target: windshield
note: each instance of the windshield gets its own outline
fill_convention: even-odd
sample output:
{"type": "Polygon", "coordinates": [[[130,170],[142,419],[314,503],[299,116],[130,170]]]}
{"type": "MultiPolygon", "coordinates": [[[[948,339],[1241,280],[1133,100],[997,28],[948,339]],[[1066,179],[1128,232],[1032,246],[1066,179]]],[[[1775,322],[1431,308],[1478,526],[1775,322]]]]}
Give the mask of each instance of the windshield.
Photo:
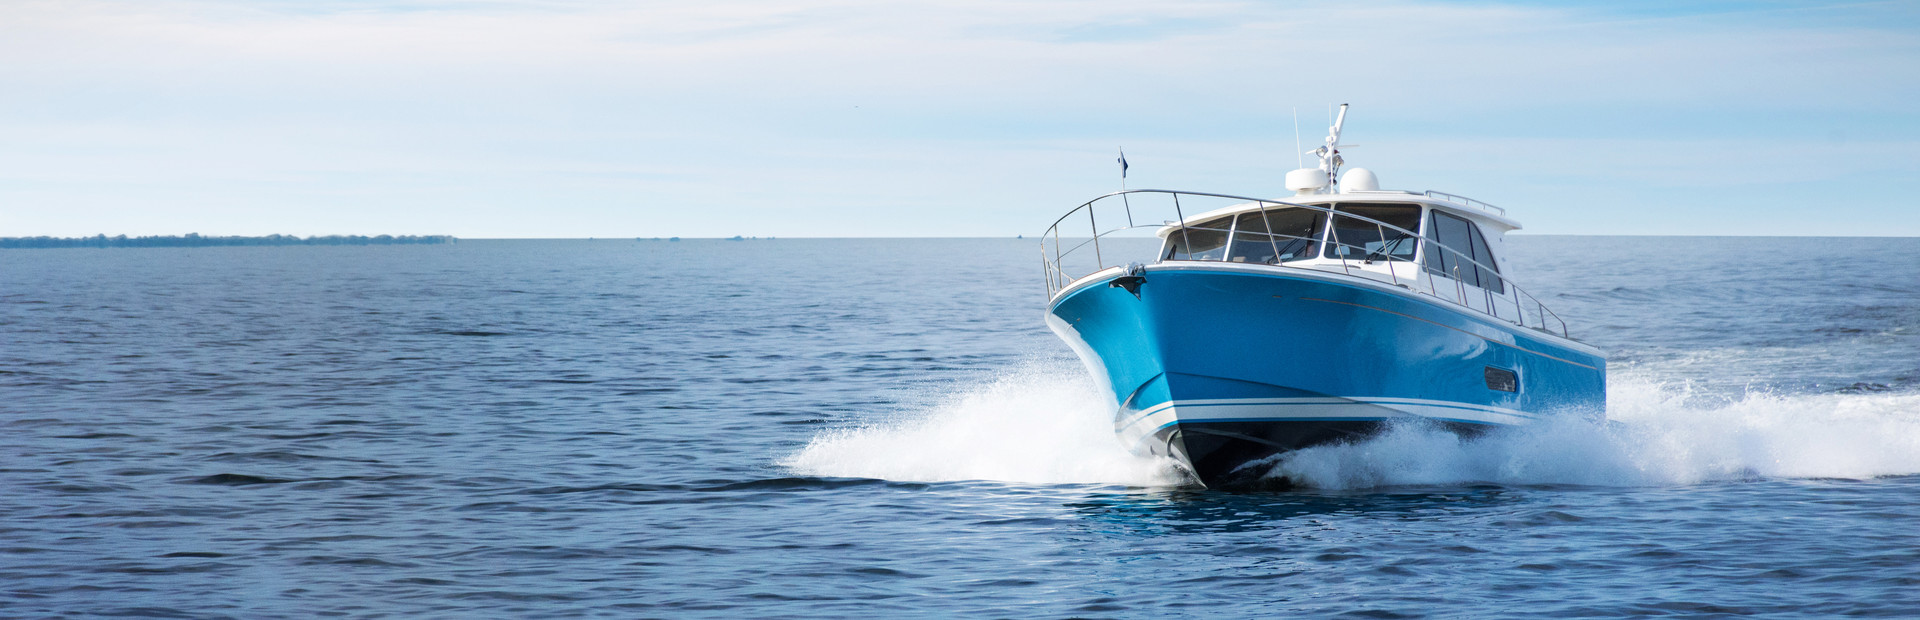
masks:
{"type": "Polygon", "coordinates": [[[1417,231],[1420,219],[1420,207],[1412,204],[1361,204],[1343,203],[1334,207],[1341,215],[1335,216],[1325,256],[1331,258],[1372,261],[1379,260],[1413,260],[1418,246],[1415,236],[1392,228],[1396,227],[1409,231],[1417,231]],[[1382,225],[1345,214],[1368,218],[1389,225],[1382,225]]]}
{"type": "Polygon", "coordinates": [[[1319,236],[1325,220],[1324,214],[1314,210],[1294,208],[1275,208],[1260,212],[1243,213],[1239,216],[1228,261],[1272,264],[1313,258],[1319,254],[1319,236]]]}
{"type": "Polygon", "coordinates": [[[1168,234],[1166,248],[1162,255],[1162,260],[1221,260],[1225,255],[1228,234],[1233,219],[1229,216],[1215,219],[1174,230],[1168,234]]]}

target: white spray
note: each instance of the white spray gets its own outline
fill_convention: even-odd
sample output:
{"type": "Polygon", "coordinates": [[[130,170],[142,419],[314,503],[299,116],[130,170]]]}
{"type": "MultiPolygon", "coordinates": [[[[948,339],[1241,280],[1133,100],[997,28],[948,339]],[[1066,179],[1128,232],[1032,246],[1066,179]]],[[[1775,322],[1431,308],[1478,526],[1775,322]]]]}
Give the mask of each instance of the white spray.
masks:
{"type": "MultiPolygon", "coordinates": [[[[1367,441],[1301,450],[1270,460],[1268,473],[1304,486],[1331,489],[1489,482],[1506,484],[1671,485],[1756,478],[1862,478],[1920,473],[1920,393],[1783,395],[1756,394],[1703,406],[1682,387],[1616,376],[1609,394],[1609,426],[1596,426],[1571,417],[1464,440],[1451,433],[1420,425],[1401,426],[1367,441]]],[[[1162,487],[1184,482],[1165,461],[1135,457],[1124,451],[1111,434],[1110,400],[1097,392],[1080,367],[1070,363],[1036,364],[954,394],[936,406],[883,423],[824,433],[782,464],[802,474],[926,481],[982,479],[1034,483],[1101,483],[1162,487]]]]}
{"type": "Polygon", "coordinates": [[[1110,397],[1103,397],[1078,363],[1065,362],[1056,364],[1033,363],[985,383],[961,389],[931,408],[867,426],[824,432],[781,464],[801,474],[822,476],[859,477],[911,481],[990,480],[1031,483],[1104,483],[1137,486],[1170,486],[1184,482],[1170,460],[1134,457],[1119,445],[1113,434],[1110,397]]]}

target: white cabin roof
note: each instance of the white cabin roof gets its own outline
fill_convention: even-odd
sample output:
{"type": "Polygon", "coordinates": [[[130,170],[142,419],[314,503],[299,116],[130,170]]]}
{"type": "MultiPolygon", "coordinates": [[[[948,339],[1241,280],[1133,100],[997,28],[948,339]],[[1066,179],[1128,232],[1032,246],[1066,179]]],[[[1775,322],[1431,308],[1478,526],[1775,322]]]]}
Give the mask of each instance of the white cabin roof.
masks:
{"type": "MultiPolygon", "coordinates": [[[[1488,209],[1464,204],[1429,194],[1398,190],[1374,190],[1292,196],[1285,200],[1260,203],[1241,203],[1186,217],[1184,224],[1193,225],[1223,216],[1260,210],[1262,203],[1269,209],[1291,205],[1327,206],[1336,203],[1409,203],[1421,204],[1469,219],[1497,235],[1523,228],[1519,222],[1488,209]]],[[[1176,223],[1171,223],[1155,232],[1162,238],[1181,227],[1176,223]]],[[[1466,199],[1448,194],[1441,194],[1449,197],[1466,199]]]]}

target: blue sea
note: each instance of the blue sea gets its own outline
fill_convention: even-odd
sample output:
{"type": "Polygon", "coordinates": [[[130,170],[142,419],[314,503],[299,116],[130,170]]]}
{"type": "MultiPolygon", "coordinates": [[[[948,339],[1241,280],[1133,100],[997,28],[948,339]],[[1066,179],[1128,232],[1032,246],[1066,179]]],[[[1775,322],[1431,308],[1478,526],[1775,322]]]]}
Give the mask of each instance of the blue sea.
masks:
{"type": "Polygon", "coordinates": [[[1127,455],[1111,435],[1107,398],[1041,320],[1046,290],[1035,243],[1017,239],[509,240],[411,246],[0,250],[0,617],[312,618],[637,617],[1759,617],[1920,616],[1920,239],[1516,236],[1506,242],[1515,278],[1567,320],[1573,335],[1610,353],[1609,424],[1550,423],[1468,440],[1413,426],[1361,443],[1310,449],[1274,461],[1272,474],[1301,483],[1295,490],[1231,493],[1193,487],[1164,463],[1127,455]]]}

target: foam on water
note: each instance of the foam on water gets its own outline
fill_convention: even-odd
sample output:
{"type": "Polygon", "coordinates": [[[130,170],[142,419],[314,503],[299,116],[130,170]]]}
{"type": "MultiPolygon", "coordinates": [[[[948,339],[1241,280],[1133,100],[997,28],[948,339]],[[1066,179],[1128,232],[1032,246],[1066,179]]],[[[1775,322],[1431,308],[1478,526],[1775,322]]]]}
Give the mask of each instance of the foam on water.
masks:
{"type": "Polygon", "coordinates": [[[1726,402],[1702,404],[1684,388],[1646,381],[1617,381],[1609,396],[1610,425],[1598,426],[1573,418],[1495,432],[1469,441],[1427,426],[1406,425],[1364,442],[1307,449],[1274,459],[1268,476],[1283,476],[1296,483],[1319,488],[1344,489],[1380,486],[1490,482],[1512,484],[1661,485],[1753,478],[1857,478],[1920,473],[1920,394],[1828,394],[1781,396],[1757,392],[1726,402]]]}
{"type": "MultiPolygon", "coordinates": [[[[1408,423],[1367,441],[1300,450],[1257,465],[1302,486],[1331,489],[1486,482],[1508,484],[1667,485],[1756,478],[1859,478],[1920,473],[1920,393],[1775,395],[1761,392],[1720,400],[1698,398],[1684,385],[1616,375],[1609,397],[1609,425],[1599,426],[1572,417],[1465,439],[1431,426],[1408,423]]],[[[1080,368],[1033,364],[980,385],[959,390],[933,407],[867,426],[824,433],[782,463],[802,474],[919,481],[988,480],[1041,483],[1105,483],[1160,487],[1183,482],[1165,461],[1132,457],[1112,436],[1109,405],[1080,368]]]]}
{"type": "Polygon", "coordinates": [[[979,385],[964,387],[942,399],[935,406],[862,427],[829,431],[815,437],[804,449],[782,461],[782,465],[804,475],[874,478],[907,481],[989,480],[1035,483],[1107,483],[1140,486],[1171,486],[1185,481],[1169,460],[1136,457],[1121,447],[1113,435],[1110,398],[1103,397],[1080,366],[1033,363],[979,385]]]}

